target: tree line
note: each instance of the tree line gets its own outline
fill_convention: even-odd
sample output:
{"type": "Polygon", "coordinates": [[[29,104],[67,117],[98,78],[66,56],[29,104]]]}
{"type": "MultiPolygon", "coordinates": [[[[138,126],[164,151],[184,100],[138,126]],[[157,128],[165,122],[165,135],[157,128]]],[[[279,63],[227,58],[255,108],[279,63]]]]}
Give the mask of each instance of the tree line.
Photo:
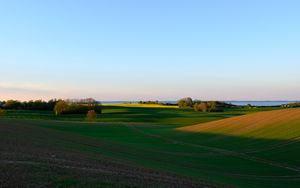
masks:
{"type": "Polygon", "coordinates": [[[148,100],[150,101],[139,101],[138,104],[150,104],[165,105],[170,106],[174,105],[178,105],[176,104],[167,102],[157,101],[159,100],[154,101],[148,100]]]}
{"type": "Polygon", "coordinates": [[[201,110],[203,112],[220,112],[224,110],[226,108],[230,108],[236,106],[231,104],[230,104],[220,101],[207,101],[193,100],[192,98],[188,97],[186,98],[180,99],[177,103],[180,109],[181,108],[189,108],[194,109],[195,112],[197,112],[201,110]]]}
{"type": "Polygon", "coordinates": [[[26,101],[22,102],[17,100],[9,100],[0,102],[0,107],[4,109],[11,110],[36,110],[45,111],[49,111],[53,110],[54,107],[58,100],[54,99],[48,101],[38,100],[32,101],[34,100],[26,101]]]}
{"type": "Polygon", "coordinates": [[[285,104],[281,105],[281,107],[286,108],[296,108],[300,107],[300,102],[292,102],[294,103],[285,104]]]}
{"type": "Polygon", "coordinates": [[[56,115],[65,114],[86,114],[88,111],[93,110],[97,113],[100,114],[102,110],[101,105],[101,103],[92,98],[88,98],[86,99],[68,99],[64,100],[60,99],[52,99],[48,101],[38,100],[34,100],[26,101],[22,102],[17,100],[9,100],[0,102],[0,109],[5,110],[27,110],[48,111],[54,111],[56,115]]]}

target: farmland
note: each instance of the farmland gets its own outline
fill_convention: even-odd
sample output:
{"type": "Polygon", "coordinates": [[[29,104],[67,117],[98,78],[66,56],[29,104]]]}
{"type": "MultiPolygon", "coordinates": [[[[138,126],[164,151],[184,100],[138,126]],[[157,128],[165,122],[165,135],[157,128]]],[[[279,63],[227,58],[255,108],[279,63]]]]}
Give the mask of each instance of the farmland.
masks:
{"type": "Polygon", "coordinates": [[[99,115],[96,122],[85,122],[84,115],[68,115],[56,116],[51,112],[25,111],[12,110],[0,119],[1,173],[1,184],[9,186],[32,185],[46,186],[127,187],[221,187],[225,186],[242,187],[297,187],[300,182],[299,170],[300,146],[299,142],[300,132],[300,109],[289,109],[279,110],[272,108],[242,109],[240,108],[211,113],[194,112],[190,109],[185,109],[144,106],[116,106],[103,106],[103,114],[99,115]]]}

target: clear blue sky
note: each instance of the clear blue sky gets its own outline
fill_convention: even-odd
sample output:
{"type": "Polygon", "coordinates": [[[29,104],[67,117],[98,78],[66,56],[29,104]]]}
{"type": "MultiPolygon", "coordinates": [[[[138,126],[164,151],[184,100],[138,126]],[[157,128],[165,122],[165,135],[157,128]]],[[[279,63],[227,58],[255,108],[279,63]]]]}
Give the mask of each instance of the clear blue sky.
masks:
{"type": "Polygon", "coordinates": [[[21,100],[28,99],[70,98],[93,97],[100,100],[144,100],[149,99],[172,100],[188,96],[199,99],[236,100],[300,100],[300,1],[296,0],[187,0],[86,0],[69,0],[27,1],[0,0],[0,99],[16,98],[21,100]]]}

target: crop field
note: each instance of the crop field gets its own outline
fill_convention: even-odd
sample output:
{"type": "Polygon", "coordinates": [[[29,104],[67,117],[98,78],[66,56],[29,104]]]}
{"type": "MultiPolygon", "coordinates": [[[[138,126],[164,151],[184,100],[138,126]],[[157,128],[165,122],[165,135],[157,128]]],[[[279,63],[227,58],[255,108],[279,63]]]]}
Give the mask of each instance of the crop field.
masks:
{"type": "Polygon", "coordinates": [[[300,109],[280,109],[268,108],[246,109],[230,109],[223,112],[206,113],[200,112],[194,112],[190,109],[139,107],[116,106],[103,106],[103,114],[99,115],[96,122],[85,122],[84,116],[78,115],[64,115],[56,117],[52,112],[20,111],[8,111],[4,117],[0,118],[0,185],[7,187],[25,186],[58,187],[164,187],[299,187],[300,181],[300,109]]]}

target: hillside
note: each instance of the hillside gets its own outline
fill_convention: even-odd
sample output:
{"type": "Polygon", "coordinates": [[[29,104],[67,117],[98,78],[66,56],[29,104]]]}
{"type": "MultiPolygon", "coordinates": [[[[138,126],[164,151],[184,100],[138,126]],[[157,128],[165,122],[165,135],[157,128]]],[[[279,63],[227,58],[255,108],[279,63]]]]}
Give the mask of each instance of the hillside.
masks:
{"type": "Polygon", "coordinates": [[[224,119],[190,126],[181,127],[176,129],[179,132],[186,133],[181,137],[186,141],[196,140],[197,144],[217,148],[221,148],[230,151],[235,151],[242,155],[247,155],[247,157],[258,157],[264,160],[269,160],[269,164],[275,162],[279,165],[297,169],[299,172],[300,160],[300,109],[294,109],[287,109],[261,112],[224,119]]]}
{"type": "Polygon", "coordinates": [[[234,136],[238,136],[254,138],[273,139],[290,139],[295,138],[300,136],[300,108],[294,109],[289,109],[269,111],[262,112],[229,118],[211,122],[200,124],[182,127],[176,130],[191,132],[196,132],[227,135],[234,136]]]}

